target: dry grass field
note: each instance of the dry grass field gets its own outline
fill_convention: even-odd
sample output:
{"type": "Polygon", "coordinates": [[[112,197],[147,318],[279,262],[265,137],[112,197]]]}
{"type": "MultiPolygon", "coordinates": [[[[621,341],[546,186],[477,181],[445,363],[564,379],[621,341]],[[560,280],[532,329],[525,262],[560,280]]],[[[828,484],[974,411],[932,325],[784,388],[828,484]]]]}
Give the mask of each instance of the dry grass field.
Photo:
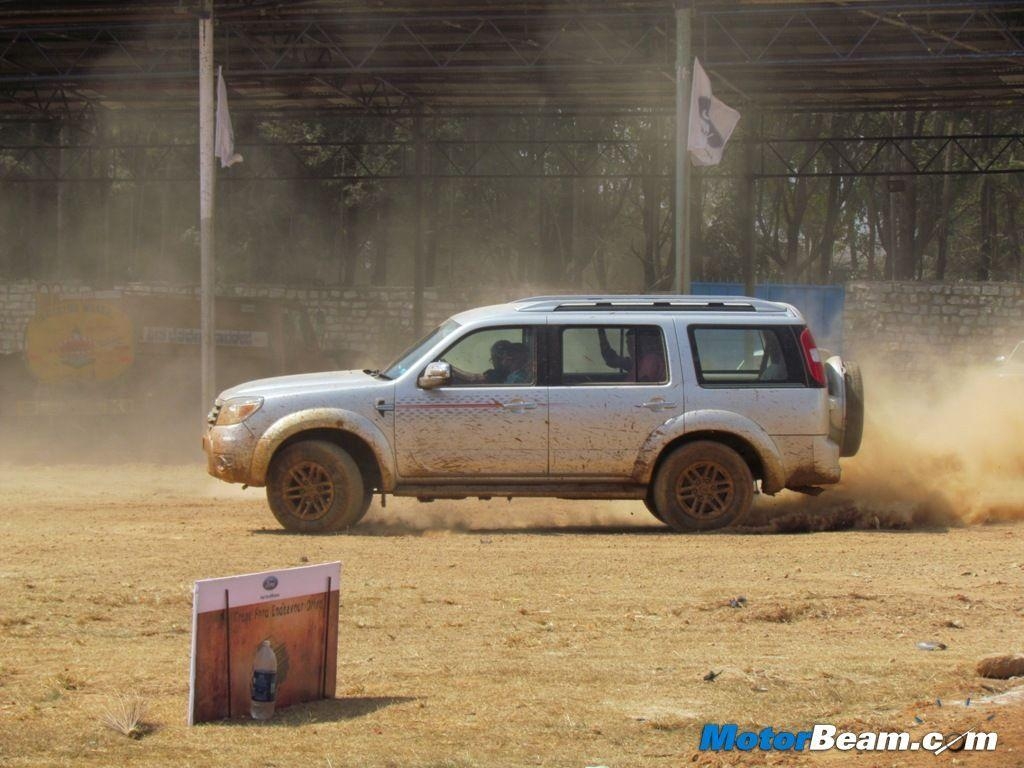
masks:
{"type": "Polygon", "coordinates": [[[975,677],[974,664],[988,654],[1024,651],[1024,465],[1019,413],[972,411],[954,397],[947,415],[920,422],[922,408],[935,418],[936,402],[886,405],[878,398],[862,454],[848,464],[845,485],[816,499],[791,495],[760,503],[749,528],[724,534],[672,536],[636,503],[517,501],[418,503],[393,499],[375,506],[355,534],[317,537],[286,534],[277,527],[258,488],[245,491],[207,479],[201,466],[59,466],[7,463],[0,468],[0,766],[272,766],[458,768],[513,766],[848,765],[1024,765],[1024,704],[991,704],[984,700],[1016,684],[975,677]],[[285,709],[267,724],[238,721],[186,727],[192,584],[196,579],[335,560],[343,561],[337,699],[285,709]],[[979,724],[1000,734],[996,754],[698,753],[699,732],[705,722],[802,729],[823,721],[850,730],[960,731],[979,724]],[[132,739],[106,723],[123,709],[141,709],[132,739]],[[918,651],[917,641],[946,643],[943,651],[918,651]],[[917,429],[891,429],[902,419],[919,420],[917,429]]]}
{"type": "MultiPolygon", "coordinates": [[[[373,509],[358,534],[308,538],[279,532],[258,491],[219,486],[192,467],[167,469],[125,465],[106,469],[21,467],[0,471],[0,534],[5,552],[0,570],[0,764],[11,766],[77,765],[274,766],[674,766],[691,762],[704,721],[800,728],[824,721],[858,730],[969,727],[975,712],[950,703],[1010,687],[973,676],[974,662],[989,653],[1021,650],[1024,622],[1024,524],[1010,522],[962,527],[779,534],[763,530],[704,536],[671,536],[635,503],[504,502],[421,505],[400,500],[373,509]],[[333,560],[344,561],[337,700],[286,709],[268,725],[238,722],[186,727],[191,586],[195,579],[333,560]],[[118,697],[136,697],[145,706],[141,739],[131,740],[103,725],[121,702],[118,697]],[[950,646],[940,653],[916,650],[920,640],[938,640],[950,646]],[[728,599],[743,595],[747,606],[732,609],[728,599]],[[702,679],[710,669],[722,674],[712,683],[702,679]]],[[[999,755],[951,758],[1002,766],[1024,764],[1024,707],[991,707],[1002,739],[999,755]]],[[[897,765],[900,755],[862,756],[857,765],[897,765]]],[[[769,759],[793,763],[792,754],[769,759]]]]}

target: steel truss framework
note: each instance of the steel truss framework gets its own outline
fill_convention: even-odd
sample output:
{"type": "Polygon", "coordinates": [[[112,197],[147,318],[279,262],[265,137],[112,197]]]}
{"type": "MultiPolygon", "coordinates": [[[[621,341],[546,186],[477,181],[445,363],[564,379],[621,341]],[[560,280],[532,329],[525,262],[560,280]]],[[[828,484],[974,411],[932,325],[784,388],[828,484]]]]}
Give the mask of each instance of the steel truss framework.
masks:
{"type": "MultiPolygon", "coordinates": [[[[593,110],[625,115],[665,113],[673,102],[675,17],[671,4],[649,0],[582,5],[551,2],[549,11],[510,3],[465,9],[465,3],[432,3],[433,13],[413,12],[414,5],[357,12],[358,4],[312,2],[268,8],[243,0],[217,0],[215,47],[230,76],[232,108],[263,115],[269,110],[377,114],[399,122],[407,135],[411,115],[524,111],[536,114],[578,114],[593,110]]],[[[1024,8],[1016,1],[851,2],[724,4],[698,1],[693,4],[695,48],[714,77],[716,90],[744,109],[835,109],[997,106],[1017,103],[1024,92],[1024,8]]],[[[187,180],[195,178],[195,148],[188,145],[138,146],[99,144],[88,130],[99,111],[149,109],[194,113],[197,74],[196,21],[185,3],[156,0],[121,3],[88,0],[45,16],[31,3],[8,3],[0,11],[0,114],[12,119],[59,118],[80,129],[81,146],[6,146],[0,176],[5,181],[187,180]]],[[[952,173],[1011,173],[1020,158],[1019,137],[922,137],[760,140],[754,172],[759,177],[847,174],[940,173],[950,164],[936,159],[952,155],[952,173]]],[[[636,141],[542,141],[424,142],[421,158],[427,176],[462,178],[570,177],[651,175],[634,166],[642,151],[636,141]]],[[[342,143],[254,145],[242,148],[251,161],[232,170],[226,178],[399,179],[415,175],[416,148],[397,140],[369,146],[342,143]]]]}
{"type": "MultiPolygon", "coordinates": [[[[670,177],[670,168],[664,167],[644,173],[639,168],[640,141],[551,141],[423,141],[420,146],[424,159],[422,178],[625,178],[646,176],[670,177]]],[[[197,148],[196,144],[134,145],[68,145],[56,146],[0,145],[0,182],[121,182],[196,181],[197,148]]],[[[405,141],[382,142],[281,142],[236,145],[237,149],[246,160],[223,174],[220,181],[333,180],[405,180],[416,174],[417,144],[405,141]]],[[[648,143],[667,154],[672,146],[666,141],[648,143]]]]}
{"type": "MultiPolygon", "coordinates": [[[[620,107],[659,103],[671,97],[671,14],[634,14],[590,12],[572,14],[379,16],[289,16],[276,20],[223,18],[217,21],[216,46],[246,109],[273,106],[335,108],[397,112],[491,103],[534,103],[556,97],[560,108],[594,102],[593,82],[612,87],[595,101],[620,107]]],[[[193,105],[196,73],[195,22],[187,20],[152,24],[83,24],[0,29],[0,92],[9,103],[21,98],[30,110],[99,99],[108,104],[134,103],[149,107],[193,105]],[[160,94],[153,93],[153,83],[160,83],[160,94]]]]}
{"type": "Polygon", "coordinates": [[[710,6],[700,14],[705,49],[711,52],[708,62],[729,67],[744,64],[773,64],[797,66],[851,62],[903,62],[1013,59],[1024,55],[1021,25],[1024,21],[1019,4],[1004,3],[982,4],[961,1],[904,3],[848,4],[842,13],[826,3],[801,8],[773,7],[718,9],[710,6]],[[882,44],[881,48],[873,47],[876,40],[882,44]]]}
{"type": "MultiPolygon", "coordinates": [[[[786,178],[843,176],[954,175],[1019,173],[1024,167],[1024,137],[1024,133],[992,135],[971,134],[858,138],[765,139],[758,142],[754,165],[741,173],[758,178],[786,178]]],[[[421,177],[435,179],[601,178],[672,177],[669,166],[643,167],[642,156],[671,157],[672,145],[668,140],[650,141],[493,140],[471,141],[423,140],[418,146],[423,158],[421,177]]],[[[191,143],[150,145],[139,144],[43,145],[26,141],[22,143],[0,143],[0,182],[139,182],[196,182],[197,146],[191,143]]],[[[272,142],[237,145],[246,160],[221,176],[222,181],[329,180],[404,180],[416,175],[417,143],[397,140],[379,142],[272,142]]],[[[741,175],[737,172],[713,171],[711,177],[741,175]]]]}
{"type": "MultiPolygon", "coordinates": [[[[218,58],[229,71],[233,108],[252,112],[308,110],[384,115],[405,125],[411,115],[518,110],[655,114],[669,108],[673,93],[675,19],[671,8],[655,1],[627,11],[613,2],[587,7],[557,6],[549,13],[526,9],[461,12],[458,4],[436,13],[338,11],[330,2],[278,7],[269,17],[248,3],[225,0],[215,26],[218,58]]],[[[1024,8],[1011,0],[794,4],[783,0],[775,4],[730,5],[696,2],[693,7],[696,49],[715,78],[715,87],[743,105],[769,110],[785,105],[839,108],[998,105],[1016,101],[1024,90],[1024,8]]],[[[196,20],[177,5],[150,0],[108,15],[103,21],[67,13],[26,23],[0,9],[0,115],[63,119],[66,125],[88,128],[99,109],[195,110],[196,20]]],[[[761,139],[753,172],[757,177],[1012,172],[1019,166],[1021,148],[1018,136],[761,139]]],[[[423,142],[421,176],[467,178],[668,176],[637,168],[641,145],[626,141],[494,141],[423,142]]],[[[101,144],[85,130],[81,145],[45,146],[34,140],[2,147],[1,180],[79,181],[190,180],[196,177],[196,148],[189,145],[138,146],[101,144]]],[[[416,147],[408,141],[378,143],[258,144],[241,148],[251,161],[226,173],[226,179],[401,179],[416,175],[416,147]]],[[[673,156],[667,142],[657,148],[663,158],[673,156]]]]}
{"type": "Polygon", "coordinates": [[[995,174],[1024,172],[1024,133],[994,135],[962,134],[938,136],[903,136],[871,138],[767,139],[759,144],[759,153],[753,173],[757,178],[794,177],[995,174]]]}
{"type": "MultiPolygon", "coordinates": [[[[509,2],[490,11],[463,12],[458,2],[434,13],[338,10],[327,3],[280,4],[271,12],[227,0],[216,24],[216,54],[229,72],[236,108],[344,109],[399,114],[412,111],[477,110],[527,106],[552,110],[668,108],[673,100],[675,19],[668,3],[604,3],[581,8],[553,3],[551,12],[509,2]]],[[[1015,0],[906,2],[793,3],[782,0],[769,4],[693,3],[695,48],[716,80],[716,88],[745,104],[767,109],[918,107],[1014,104],[1024,90],[1024,9],[1015,0]]],[[[128,2],[101,23],[69,11],[47,23],[28,23],[0,8],[0,108],[36,114],[74,114],[88,107],[194,109],[197,68],[195,20],[172,2],[147,4],[159,12],[140,23],[128,2]]]]}

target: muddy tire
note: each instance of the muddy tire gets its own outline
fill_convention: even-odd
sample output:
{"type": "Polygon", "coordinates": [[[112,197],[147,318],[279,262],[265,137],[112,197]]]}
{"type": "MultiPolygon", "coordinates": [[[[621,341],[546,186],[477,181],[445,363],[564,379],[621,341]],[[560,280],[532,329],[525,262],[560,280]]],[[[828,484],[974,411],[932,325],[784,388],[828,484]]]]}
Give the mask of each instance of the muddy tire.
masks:
{"type": "Polygon", "coordinates": [[[271,463],[267,479],[267,498],[273,514],[285,529],[305,533],[322,533],[342,530],[352,527],[364,516],[370,505],[371,493],[365,484],[358,466],[348,453],[332,443],[310,440],[292,444],[278,453],[271,463]]]}
{"type": "Polygon", "coordinates": [[[845,369],[845,403],[846,417],[840,455],[844,457],[856,456],[862,441],[865,411],[863,382],[859,366],[855,363],[847,361],[844,365],[845,369]]]}
{"type": "Polygon", "coordinates": [[[665,521],[658,510],[654,500],[653,490],[650,490],[643,501],[644,505],[651,515],[655,517],[660,522],[664,523],[665,521]]]}
{"type": "Polygon", "coordinates": [[[663,521],[677,531],[698,531],[722,528],[740,522],[749,511],[753,498],[753,478],[749,468],[741,456],[729,447],[713,441],[698,441],[678,448],[666,458],[658,470],[654,485],[654,503],[663,521]]]}

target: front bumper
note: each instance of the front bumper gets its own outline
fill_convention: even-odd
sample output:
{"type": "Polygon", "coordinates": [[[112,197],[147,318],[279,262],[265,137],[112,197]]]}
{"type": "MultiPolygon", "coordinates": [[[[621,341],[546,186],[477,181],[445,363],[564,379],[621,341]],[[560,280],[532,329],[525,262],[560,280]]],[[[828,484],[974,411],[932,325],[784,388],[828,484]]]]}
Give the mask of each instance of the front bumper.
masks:
{"type": "Polygon", "coordinates": [[[202,437],[202,445],[207,458],[207,470],[210,475],[227,482],[254,485],[263,485],[263,479],[251,477],[252,461],[257,439],[244,423],[228,426],[210,426],[202,437]]]}

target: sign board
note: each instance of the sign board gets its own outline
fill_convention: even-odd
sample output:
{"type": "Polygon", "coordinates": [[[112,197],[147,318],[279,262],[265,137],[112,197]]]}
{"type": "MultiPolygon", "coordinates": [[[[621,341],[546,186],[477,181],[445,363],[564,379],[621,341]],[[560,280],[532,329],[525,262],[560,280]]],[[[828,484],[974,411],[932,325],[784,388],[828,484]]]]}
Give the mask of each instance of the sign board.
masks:
{"type": "Polygon", "coordinates": [[[39,382],[103,382],[115,379],[129,368],[134,360],[133,330],[131,321],[113,300],[90,298],[63,298],[41,294],[37,299],[37,308],[26,329],[25,346],[27,363],[32,373],[39,382]]]}
{"type": "MultiPolygon", "coordinates": [[[[176,344],[199,345],[201,341],[201,328],[170,327],[166,326],[143,326],[141,337],[142,343],[151,344],[176,344]]],[[[222,330],[218,329],[215,333],[215,343],[220,346],[267,348],[269,344],[269,333],[265,331],[239,330],[222,330]]]]}
{"type": "Polygon", "coordinates": [[[341,562],[319,565],[197,581],[194,593],[190,687],[189,724],[232,717],[249,717],[254,658],[263,640],[269,640],[277,659],[276,708],[334,696],[336,681],[337,635],[341,562]]]}

